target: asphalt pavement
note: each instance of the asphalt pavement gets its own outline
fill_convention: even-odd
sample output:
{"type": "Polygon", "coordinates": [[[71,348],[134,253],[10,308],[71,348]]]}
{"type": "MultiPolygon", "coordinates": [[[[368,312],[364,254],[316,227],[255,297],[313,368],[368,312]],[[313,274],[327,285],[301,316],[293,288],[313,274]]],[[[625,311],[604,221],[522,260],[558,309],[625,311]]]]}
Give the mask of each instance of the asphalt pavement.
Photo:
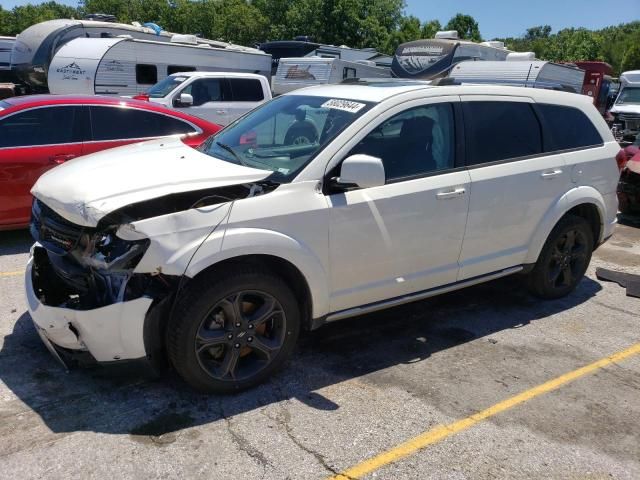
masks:
{"type": "Polygon", "coordinates": [[[23,272],[31,242],[26,232],[0,232],[0,479],[57,478],[323,479],[343,473],[381,479],[487,479],[491,478],[640,479],[640,299],[625,296],[625,290],[614,283],[597,281],[594,271],[597,266],[640,274],[640,228],[628,220],[617,227],[614,237],[596,252],[587,276],[572,295],[556,301],[540,301],[526,294],[516,276],[394,309],[336,323],[304,335],[289,366],[269,382],[245,393],[227,396],[207,396],[194,392],[171,372],[156,380],[131,372],[117,373],[100,368],[63,371],[42,344],[32,326],[23,295],[23,272]]]}

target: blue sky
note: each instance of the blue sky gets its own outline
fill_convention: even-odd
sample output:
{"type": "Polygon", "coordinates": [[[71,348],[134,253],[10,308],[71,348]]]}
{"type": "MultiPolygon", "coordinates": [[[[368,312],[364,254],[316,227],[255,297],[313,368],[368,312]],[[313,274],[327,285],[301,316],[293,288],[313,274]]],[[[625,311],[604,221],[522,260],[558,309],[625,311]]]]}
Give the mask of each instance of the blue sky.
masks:
{"type": "MultiPolygon", "coordinates": [[[[406,0],[407,4],[406,13],[419,17],[421,21],[437,19],[444,25],[452,16],[459,12],[472,15],[479,23],[480,29],[484,38],[489,39],[494,37],[517,36],[523,34],[527,27],[546,24],[551,25],[554,31],[567,27],[578,27],[597,28],[640,19],[640,0],[618,0],[614,1],[598,0],[434,0],[406,0]]],[[[1,7],[8,9],[16,5],[41,2],[30,0],[0,0],[1,7]]],[[[77,0],[57,0],[70,5],[77,5],[77,0]]]]}

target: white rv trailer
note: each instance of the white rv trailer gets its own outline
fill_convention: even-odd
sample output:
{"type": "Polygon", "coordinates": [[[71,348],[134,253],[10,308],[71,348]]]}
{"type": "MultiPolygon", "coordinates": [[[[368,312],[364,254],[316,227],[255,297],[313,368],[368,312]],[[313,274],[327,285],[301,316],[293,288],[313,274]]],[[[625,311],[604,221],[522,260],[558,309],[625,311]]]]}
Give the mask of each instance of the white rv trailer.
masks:
{"type": "MultiPolygon", "coordinates": [[[[78,38],[70,41],[60,48],[51,61],[48,72],[48,88],[51,93],[60,94],[78,93],[128,96],[143,92],[167,76],[177,72],[200,71],[215,71],[253,73],[260,74],[270,78],[271,56],[259,50],[243,50],[216,48],[207,44],[168,42],[161,42],[122,37],[120,38],[78,38]]],[[[184,41],[189,39],[181,35],[177,40],[184,41]]]]}
{"type": "MultiPolygon", "coordinates": [[[[127,35],[133,38],[163,42],[170,42],[175,34],[156,28],[152,23],[147,27],[135,22],[131,24],[124,24],[111,22],[87,20],[60,19],[42,22],[31,26],[18,35],[12,53],[12,69],[20,79],[35,91],[46,91],[47,79],[50,63],[58,50],[68,42],[76,38],[111,38],[123,35],[127,35]]],[[[216,48],[256,52],[256,49],[191,36],[197,44],[206,44],[216,48]]]]}
{"type": "Polygon", "coordinates": [[[449,76],[463,83],[495,84],[570,91],[576,93],[581,93],[585,72],[577,67],[565,64],[560,64],[544,61],[519,60],[520,57],[511,57],[504,61],[464,61],[457,64],[451,69],[449,76]],[[516,58],[518,61],[509,61],[516,58]]]}
{"type": "Polygon", "coordinates": [[[259,48],[272,56],[272,75],[275,76],[280,58],[318,57],[329,58],[338,58],[342,60],[355,62],[356,61],[368,60],[374,62],[376,66],[385,67],[391,67],[392,57],[388,55],[380,53],[373,48],[365,48],[361,49],[353,48],[344,45],[338,46],[317,43],[313,42],[307,37],[303,36],[299,36],[294,40],[282,40],[265,42],[258,45],[259,48]]]}
{"type": "Polygon", "coordinates": [[[353,78],[365,78],[390,77],[391,73],[389,68],[377,67],[373,61],[361,61],[353,62],[335,58],[307,57],[281,58],[276,73],[272,81],[272,89],[275,96],[297,89],[315,85],[339,83],[346,79],[353,78]]]}

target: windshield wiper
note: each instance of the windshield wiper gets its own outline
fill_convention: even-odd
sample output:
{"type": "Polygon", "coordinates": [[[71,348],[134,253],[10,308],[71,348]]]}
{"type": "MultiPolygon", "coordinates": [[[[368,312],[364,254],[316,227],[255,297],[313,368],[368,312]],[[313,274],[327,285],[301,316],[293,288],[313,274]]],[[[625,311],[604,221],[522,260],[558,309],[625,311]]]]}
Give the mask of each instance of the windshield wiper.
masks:
{"type": "Polygon", "coordinates": [[[218,141],[215,141],[216,144],[233,155],[236,160],[237,160],[239,164],[247,166],[246,165],[246,164],[240,157],[233,149],[233,148],[229,146],[218,141]]]}

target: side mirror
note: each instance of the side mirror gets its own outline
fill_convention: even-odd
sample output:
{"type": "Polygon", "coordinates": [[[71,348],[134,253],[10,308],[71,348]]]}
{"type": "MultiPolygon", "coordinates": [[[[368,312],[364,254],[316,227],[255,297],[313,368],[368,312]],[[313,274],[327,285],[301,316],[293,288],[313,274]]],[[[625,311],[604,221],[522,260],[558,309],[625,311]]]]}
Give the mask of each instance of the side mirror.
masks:
{"type": "Polygon", "coordinates": [[[181,93],[179,97],[175,103],[174,101],[174,106],[179,107],[189,107],[193,105],[193,97],[191,94],[181,93]]]}
{"type": "Polygon", "coordinates": [[[362,188],[369,188],[385,185],[385,173],[383,164],[381,159],[379,158],[363,154],[357,154],[348,157],[344,160],[341,166],[340,175],[336,180],[336,184],[340,186],[356,186],[362,188]]]}

